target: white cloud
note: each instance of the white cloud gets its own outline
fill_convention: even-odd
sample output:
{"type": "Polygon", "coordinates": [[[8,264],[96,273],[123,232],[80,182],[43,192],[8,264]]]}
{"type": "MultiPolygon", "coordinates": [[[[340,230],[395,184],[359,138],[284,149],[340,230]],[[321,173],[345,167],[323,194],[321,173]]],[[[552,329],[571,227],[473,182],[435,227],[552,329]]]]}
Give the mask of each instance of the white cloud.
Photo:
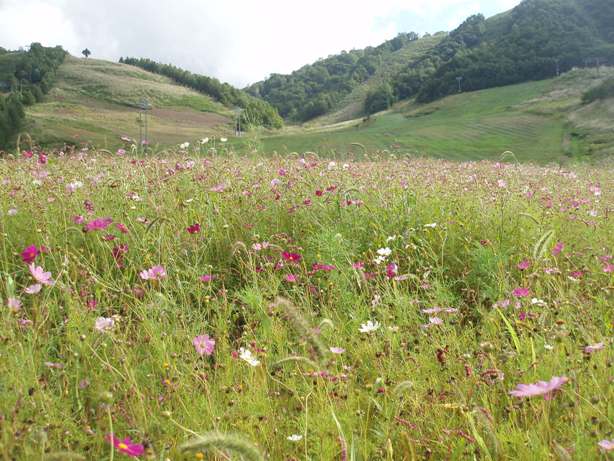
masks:
{"type": "Polygon", "coordinates": [[[341,50],[376,45],[402,31],[432,32],[457,25],[465,17],[479,11],[481,6],[493,13],[514,6],[520,0],[380,0],[376,2],[360,2],[348,0],[313,0],[309,2],[294,0],[156,0],[46,0],[0,0],[0,46],[15,48],[37,40],[46,45],[60,44],[76,55],[87,46],[96,57],[116,60],[121,56],[148,57],[216,77],[240,86],[259,80],[274,72],[285,73],[341,50]]]}

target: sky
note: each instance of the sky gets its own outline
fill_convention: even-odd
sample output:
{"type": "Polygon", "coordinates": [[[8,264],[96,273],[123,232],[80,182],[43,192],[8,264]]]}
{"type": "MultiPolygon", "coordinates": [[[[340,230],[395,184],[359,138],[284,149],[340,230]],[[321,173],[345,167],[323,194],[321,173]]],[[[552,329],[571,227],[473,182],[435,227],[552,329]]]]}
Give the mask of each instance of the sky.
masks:
{"type": "Polygon", "coordinates": [[[0,0],[0,46],[13,50],[37,41],[46,46],[61,45],[72,54],[80,56],[85,47],[92,51],[92,58],[118,60],[120,56],[143,57],[176,65],[194,72],[212,76],[239,87],[261,80],[273,73],[288,73],[316,60],[346,50],[375,46],[401,32],[415,31],[421,34],[454,29],[470,14],[481,13],[488,17],[515,7],[519,0],[290,0],[0,0]]]}

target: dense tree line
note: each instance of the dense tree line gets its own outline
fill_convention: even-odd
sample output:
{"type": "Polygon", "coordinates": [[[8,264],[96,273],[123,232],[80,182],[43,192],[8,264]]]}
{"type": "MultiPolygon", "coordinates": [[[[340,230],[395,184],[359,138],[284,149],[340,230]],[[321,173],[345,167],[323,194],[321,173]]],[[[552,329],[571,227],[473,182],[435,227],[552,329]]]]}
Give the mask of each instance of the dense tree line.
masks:
{"type": "Polygon", "coordinates": [[[6,91],[6,95],[0,95],[0,147],[6,147],[23,126],[25,115],[24,107],[42,101],[44,95],[51,89],[55,79],[56,70],[64,60],[66,53],[61,47],[44,47],[39,43],[32,43],[28,51],[19,51],[13,52],[0,48],[0,90],[6,91]]]}
{"type": "Polygon", "coordinates": [[[150,59],[122,57],[119,62],[139,67],[153,73],[166,76],[183,85],[209,96],[228,107],[237,106],[243,109],[241,116],[243,126],[263,126],[271,128],[279,128],[283,127],[283,121],[276,109],[265,101],[257,99],[245,92],[211,77],[195,74],[172,65],[158,63],[150,59]]]}
{"type": "Polygon", "coordinates": [[[525,0],[507,14],[499,15],[487,20],[482,15],[472,16],[422,59],[408,64],[407,68],[396,76],[393,84],[396,98],[403,99],[415,96],[418,102],[427,102],[459,91],[457,77],[462,77],[462,90],[469,91],[553,77],[574,67],[614,62],[614,3],[610,0],[525,0]]]}
{"type": "Polygon", "coordinates": [[[289,75],[274,74],[264,81],[251,86],[247,89],[251,94],[263,98],[277,108],[280,114],[287,119],[300,122],[306,121],[326,113],[332,109],[341,99],[347,95],[358,85],[370,78],[379,68],[384,55],[398,51],[409,43],[418,39],[418,34],[412,33],[401,34],[377,47],[370,47],[363,50],[354,50],[320,60],[313,64],[307,65],[289,75]]]}

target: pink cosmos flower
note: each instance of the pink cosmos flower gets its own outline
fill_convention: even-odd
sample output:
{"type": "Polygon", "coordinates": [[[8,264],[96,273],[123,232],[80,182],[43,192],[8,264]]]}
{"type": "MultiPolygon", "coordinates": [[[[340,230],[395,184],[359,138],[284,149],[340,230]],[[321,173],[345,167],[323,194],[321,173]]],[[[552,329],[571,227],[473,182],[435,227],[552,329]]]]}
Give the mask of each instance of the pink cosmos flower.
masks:
{"type": "Polygon", "coordinates": [[[603,342],[599,342],[599,343],[588,345],[584,348],[584,353],[589,354],[602,350],[605,348],[605,344],[603,342]]]}
{"type": "Polygon", "coordinates": [[[336,269],[335,265],[314,263],[312,266],[312,270],[315,271],[323,271],[327,272],[328,271],[332,271],[336,269]]]}
{"type": "Polygon", "coordinates": [[[562,251],[564,248],[564,243],[559,241],[556,244],[552,250],[551,254],[554,256],[558,256],[562,251]]]}
{"type": "Polygon", "coordinates": [[[73,222],[78,225],[80,225],[84,223],[84,218],[82,215],[78,215],[73,217],[73,222]]]}
{"type": "Polygon", "coordinates": [[[440,313],[445,313],[454,314],[458,312],[458,309],[454,308],[453,308],[432,307],[434,308],[426,309],[422,309],[422,311],[421,312],[428,315],[432,315],[440,313]]]}
{"type": "Polygon", "coordinates": [[[193,234],[199,233],[201,231],[201,227],[199,223],[194,223],[194,224],[187,227],[186,230],[188,233],[193,234]]]}
{"type": "Polygon", "coordinates": [[[213,281],[216,277],[215,275],[211,274],[206,274],[199,277],[199,280],[206,283],[213,281]]]}
{"type": "Polygon", "coordinates": [[[160,280],[166,278],[167,274],[164,267],[160,265],[157,265],[147,270],[144,270],[139,274],[142,280],[160,280]]]}
{"type": "Polygon", "coordinates": [[[119,148],[121,149],[118,149],[116,153],[118,156],[122,156],[126,154],[126,153],[125,149],[119,148]]]}
{"type": "Polygon", "coordinates": [[[531,264],[530,260],[526,259],[525,259],[518,264],[517,267],[520,270],[524,270],[528,269],[531,265],[531,264]]]}
{"type": "Polygon", "coordinates": [[[360,262],[360,261],[352,264],[352,268],[356,270],[360,270],[364,269],[365,265],[364,262],[360,262]]]}
{"type": "Polygon", "coordinates": [[[87,223],[84,227],[84,231],[87,232],[95,231],[99,230],[103,230],[109,227],[113,223],[113,219],[109,217],[104,218],[98,218],[91,221],[87,223]]]}
{"type": "Polygon", "coordinates": [[[285,251],[282,254],[283,259],[286,261],[297,263],[301,261],[302,257],[302,256],[296,253],[292,253],[285,251]]]}
{"type": "Polygon", "coordinates": [[[42,285],[37,283],[29,286],[24,289],[24,292],[31,295],[36,294],[40,292],[42,288],[42,285]]]}
{"type": "Polygon", "coordinates": [[[224,184],[219,184],[209,189],[211,192],[215,192],[220,193],[224,192],[226,188],[226,185],[224,184]]]}
{"type": "Polygon", "coordinates": [[[39,284],[51,286],[55,283],[54,282],[51,277],[51,272],[45,272],[43,268],[39,266],[35,266],[33,263],[28,266],[32,276],[39,284]]]}
{"type": "Polygon", "coordinates": [[[7,307],[12,310],[15,311],[21,310],[20,309],[22,305],[21,301],[18,299],[13,297],[9,297],[7,301],[7,307]]]}
{"type": "Polygon", "coordinates": [[[568,377],[559,377],[555,376],[549,381],[538,381],[537,383],[529,384],[518,384],[514,390],[510,391],[510,395],[515,397],[524,398],[536,396],[543,396],[545,400],[550,400],[556,391],[557,391],[568,381],[568,377]]]}
{"type": "Polygon", "coordinates": [[[34,262],[37,256],[41,253],[39,249],[34,245],[31,245],[27,247],[21,252],[22,261],[27,264],[30,264],[34,262]]]}
{"type": "Polygon", "coordinates": [[[345,351],[345,349],[340,347],[330,347],[330,349],[331,353],[339,355],[339,354],[343,354],[345,351]]]}
{"type": "Polygon", "coordinates": [[[129,233],[127,226],[126,226],[122,223],[116,223],[115,227],[116,227],[117,230],[123,234],[125,234],[129,233]]]}
{"type": "Polygon", "coordinates": [[[295,283],[298,281],[298,277],[296,275],[292,274],[288,274],[285,276],[285,280],[290,283],[295,283]]]}
{"type": "Polygon", "coordinates": [[[197,353],[201,356],[205,355],[210,356],[212,355],[216,344],[215,340],[211,338],[207,335],[199,335],[193,339],[192,343],[197,353]]]}
{"type": "Polygon", "coordinates": [[[607,264],[603,267],[603,272],[606,273],[610,273],[614,272],[614,264],[609,263],[605,263],[607,264]]]}
{"type": "Polygon", "coordinates": [[[614,450],[614,439],[610,440],[605,439],[598,442],[598,446],[604,451],[610,451],[614,450]]]}
{"type": "Polygon", "coordinates": [[[140,444],[133,443],[131,439],[127,437],[123,440],[121,440],[112,434],[108,434],[106,438],[117,450],[126,455],[130,457],[138,457],[144,454],[144,446],[140,444]]]}
{"type": "Polygon", "coordinates": [[[513,290],[512,293],[513,296],[518,298],[527,297],[530,295],[531,291],[527,288],[520,287],[513,290]]]}
{"type": "Polygon", "coordinates": [[[582,278],[584,274],[583,273],[582,271],[574,271],[570,273],[570,277],[573,279],[578,280],[582,278]]]}

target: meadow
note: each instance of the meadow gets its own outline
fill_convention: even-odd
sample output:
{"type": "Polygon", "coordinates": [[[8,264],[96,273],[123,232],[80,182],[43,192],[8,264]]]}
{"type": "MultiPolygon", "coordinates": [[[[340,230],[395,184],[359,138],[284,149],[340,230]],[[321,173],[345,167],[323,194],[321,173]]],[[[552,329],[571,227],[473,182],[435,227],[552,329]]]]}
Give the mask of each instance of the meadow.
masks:
{"type": "Polygon", "coordinates": [[[510,162],[460,162],[385,155],[360,161],[322,159],[315,155],[238,156],[227,143],[186,145],[165,155],[136,156],[94,149],[15,152],[0,161],[0,460],[231,460],[415,460],[422,459],[517,460],[573,460],[610,459],[614,448],[613,315],[614,173],[611,166],[540,166],[510,162]]]}

